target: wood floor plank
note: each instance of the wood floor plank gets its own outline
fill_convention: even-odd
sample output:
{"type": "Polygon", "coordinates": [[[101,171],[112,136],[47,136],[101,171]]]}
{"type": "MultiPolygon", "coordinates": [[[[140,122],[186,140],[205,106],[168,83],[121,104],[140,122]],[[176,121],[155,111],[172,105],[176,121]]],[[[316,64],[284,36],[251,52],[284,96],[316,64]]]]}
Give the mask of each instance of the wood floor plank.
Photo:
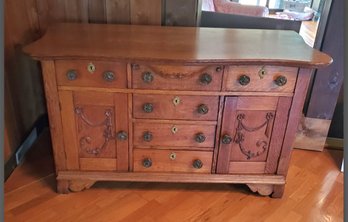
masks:
{"type": "Polygon", "coordinates": [[[56,193],[56,185],[54,169],[43,169],[45,164],[52,164],[52,152],[41,152],[49,147],[50,140],[43,138],[46,142],[42,142],[32,152],[31,157],[26,159],[24,163],[16,169],[5,184],[5,221],[17,222],[28,221],[55,221],[60,222],[71,221],[133,221],[164,221],[168,222],[187,221],[263,221],[267,222],[282,221],[300,222],[317,221],[343,221],[343,175],[340,171],[340,164],[343,154],[342,150],[325,149],[321,152],[317,152],[302,150],[294,150],[291,160],[284,196],[280,199],[275,199],[260,196],[251,192],[245,185],[227,184],[211,184],[127,182],[98,182],[91,188],[82,192],[61,195],[56,193]]]}

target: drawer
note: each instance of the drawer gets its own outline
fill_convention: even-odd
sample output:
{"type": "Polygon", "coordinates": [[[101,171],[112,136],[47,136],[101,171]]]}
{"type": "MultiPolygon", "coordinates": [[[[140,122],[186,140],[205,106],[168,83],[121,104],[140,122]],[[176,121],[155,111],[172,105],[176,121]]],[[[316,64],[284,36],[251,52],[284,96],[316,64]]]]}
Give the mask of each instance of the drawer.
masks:
{"type": "Polygon", "coordinates": [[[126,64],[113,62],[96,61],[80,60],[59,60],[55,61],[57,80],[58,85],[63,86],[80,86],[93,87],[122,88],[126,88],[127,84],[126,71],[126,64]]]}
{"type": "Polygon", "coordinates": [[[215,91],[220,91],[221,87],[222,80],[223,66],[190,66],[168,65],[144,65],[132,64],[132,84],[133,88],[144,89],[158,89],[181,90],[200,90],[204,91],[208,90],[215,91]]]}
{"type": "Polygon", "coordinates": [[[133,112],[134,118],[161,119],[167,119],[190,120],[217,120],[219,100],[219,96],[187,96],[165,95],[139,95],[135,94],[133,97],[133,112]]]}
{"type": "Polygon", "coordinates": [[[225,68],[225,76],[223,86],[223,90],[230,91],[246,91],[283,92],[293,92],[295,86],[297,74],[298,69],[294,67],[289,67],[267,66],[264,67],[260,66],[229,66],[225,68]]]}
{"type": "Polygon", "coordinates": [[[205,147],[209,148],[214,147],[216,125],[207,125],[187,123],[187,124],[179,123],[181,124],[170,123],[142,122],[138,122],[133,124],[133,138],[134,136],[133,144],[136,146],[162,146],[189,147],[205,147]]]}
{"type": "Polygon", "coordinates": [[[213,154],[212,152],[198,151],[174,151],[170,150],[142,149],[134,149],[133,153],[134,167],[134,172],[148,171],[153,172],[179,172],[202,173],[211,173],[212,162],[213,154]]]}

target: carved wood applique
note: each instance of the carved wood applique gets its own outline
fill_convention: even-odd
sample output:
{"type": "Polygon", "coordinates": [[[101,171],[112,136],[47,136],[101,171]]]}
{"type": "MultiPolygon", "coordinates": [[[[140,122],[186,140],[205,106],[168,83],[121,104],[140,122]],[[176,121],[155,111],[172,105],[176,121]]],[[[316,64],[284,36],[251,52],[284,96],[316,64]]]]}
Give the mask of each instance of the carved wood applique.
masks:
{"type": "Polygon", "coordinates": [[[236,133],[234,137],[234,142],[238,144],[241,151],[247,158],[248,160],[252,158],[257,157],[261,155],[266,152],[268,147],[268,143],[271,131],[271,121],[274,117],[274,113],[268,112],[265,117],[265,122],[264,122],[259,126],[253,128],[251,127],[246,126],[243,122],[245,118],[245,114],[241,113],[237,115],[237,124],[236,133]],[[259,148],[257,152],[253,152],[249,149],[245,148],[243,143],[245,140],[245,133],[242,131],[251,132],[257,131],[261,129],[265,128],[264,134],[266,138],[258,139],[255,145],[259,148]]]}
{"type": "Polygon", "coordinates": [[[104,130],[102,135],[101,135],[104,139],[103,144],[100,145],[102,146],[92,147],[90,146],[92,142],[92,137],[90,136],[84,136],[80,138],[79,143],[82,150],[89,154],[94,154],[92,155],[98,156],[107,146],[110,140],[116,139],[115,138],[114,134],[113,136],[112,128],[113,126],[112,121],[112,117],[113,113],[111,109],[106,109],[104,113],[105,117],[106,118],[102,121],[98,123],[92,123],[86,116],[82,107],[76,107],[75,110],[75,114],[81,119],[83,123],[87,124],[87,126],[92,127],[97,127],[104,126],[104,130]]]}

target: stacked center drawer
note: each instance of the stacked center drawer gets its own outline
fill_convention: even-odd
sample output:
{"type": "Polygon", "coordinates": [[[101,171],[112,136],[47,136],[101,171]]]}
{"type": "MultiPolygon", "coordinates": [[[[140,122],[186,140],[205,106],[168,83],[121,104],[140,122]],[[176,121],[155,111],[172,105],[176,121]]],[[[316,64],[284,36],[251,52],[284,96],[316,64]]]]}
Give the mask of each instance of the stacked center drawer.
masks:
{"type": "Polygon", "coordinates": [[[136,172],[144,171],[163,172],[184,172],[211,173],[217,123],[219,100],[219,96],[205,96],[187,95],[182,91],[192,87],[197,90],[219,91],[221,87],[222,71],[221,67],[183,66],[160,66],[132,65],[132,83],[134,88],[139,89],[156,89],[157,94],[142,93],[133,95],[133,170],[136,172]]]}

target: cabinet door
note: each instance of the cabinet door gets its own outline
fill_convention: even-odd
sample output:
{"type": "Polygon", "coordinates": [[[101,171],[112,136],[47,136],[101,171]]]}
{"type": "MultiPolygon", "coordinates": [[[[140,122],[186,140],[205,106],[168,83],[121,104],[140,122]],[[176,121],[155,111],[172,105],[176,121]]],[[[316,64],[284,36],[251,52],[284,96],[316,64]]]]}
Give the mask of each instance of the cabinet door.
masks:
{"type": "Polygon", "coordinates": [[[65,149],[67,161],[67,170],[106,171],[128,171],[128,114],[127,109],[128,103],[126,94],[89,92],[60,91],[59,95],[61,110],[65,149]]]}
{"type": "Polygon", "coordinates": [[[217,166],[217,173],[275,173],[285,131],[289,111],[291,103],[291,97],[226,97],[224,108],[222,128],[220,138],[220,142],[217,166]]]}

